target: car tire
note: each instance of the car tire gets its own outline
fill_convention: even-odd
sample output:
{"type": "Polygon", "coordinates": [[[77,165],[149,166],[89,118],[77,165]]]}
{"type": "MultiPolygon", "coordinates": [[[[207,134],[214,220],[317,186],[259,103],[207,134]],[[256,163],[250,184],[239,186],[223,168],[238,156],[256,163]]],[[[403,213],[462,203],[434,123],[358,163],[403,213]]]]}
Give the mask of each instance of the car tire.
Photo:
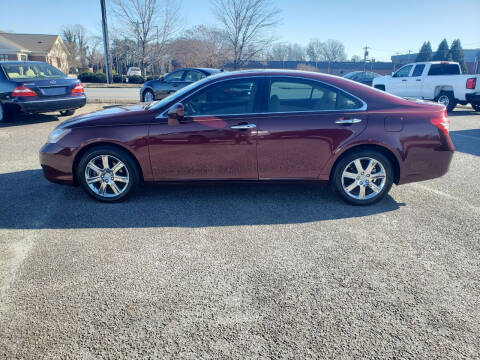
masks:
{"type": "Polygon", "coordinates": [[[386,156],[379,152],[374,150],[362,149],[351,152],[340,158],[333,171],[332,182],[333,187],[343,200],[350,204],[357,205],[369,205],[378,202],[387,195],[390,190],[393,183],[394,174],[392,165],[390,161],[386,156]]]}
{"type": "Polygon", "coordinates": [[[453,92],[449,91],[441,91],[436,98],[435,101],[445,106],[447,110],[447,112],[451,112],[456,106],[457,105],[453,92]]]}
{"type": "Polygon", "coordinates": [[[479,112],[480,112],[480,104],[472,104],[472,107],[474,111],[479,112]]]}
{"type": "Polygon", "coordinates": [[[155,97],[153,91],[146,89],[143,93],[142,99],[143,97],[143,102],[150,102],[155,101],[155,97]]]}
{"type": "Polygon", "coordinates": [[[383,85],[375,85],[375,88],[382,91],[385,91],[385,86],[383,85]]]}
{"type": "Polygon", "coordinates": [[[116,202],[123,201],[137,189],[140,181],[140,171],[134,158],[126,151],[114,146],[100,146],[89,149],[82,157],[79,162],[76,171],[76,178],[83,188],[91,197],[104,202],[116,202]]]}
{"type": "Polygon", "coordinates": [[[60,112],[60,116],[70,116],[74,114],[75,112],[75,110],[63,110],[61,111],[60,112]]]}
{"type": "Polygon", "coordinates": [[[4,123],[8,122],[8,115],[5,108],[1,102],[0,103],[0,123],[4,123]]]}

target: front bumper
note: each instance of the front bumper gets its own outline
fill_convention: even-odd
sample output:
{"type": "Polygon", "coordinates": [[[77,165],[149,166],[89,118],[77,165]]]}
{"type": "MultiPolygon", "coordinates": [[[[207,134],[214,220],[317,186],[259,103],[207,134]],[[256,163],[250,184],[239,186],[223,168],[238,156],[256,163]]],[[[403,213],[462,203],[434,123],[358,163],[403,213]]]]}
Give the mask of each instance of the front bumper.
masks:
{"type": "Polygon", "coordinates": [[[480,92],[478,93],[474,93],[466,94],[466,100],[468,103],[475,104],[480,104],[480,92]]]}
{"type": "Polygon", "coordinates": [[[62,147],[54,143],[46,143],[41,149],[39,154],[41,167],[42,167],[44,175],[49,181],[62,184],[74,185],[73,166],[73,151],[68,148],[62,147]]]}
{"type": "Polygon", "coordinates": [[[13,100],[6,104],[8,107],[20,112],[27,113],[36,113],[67,110],[75,109],[83,107],[86,103],[86,98],[83,94],[83,96],[74,96],[55,98],[42,99],[40,98],[31,99],[13,100]]]}

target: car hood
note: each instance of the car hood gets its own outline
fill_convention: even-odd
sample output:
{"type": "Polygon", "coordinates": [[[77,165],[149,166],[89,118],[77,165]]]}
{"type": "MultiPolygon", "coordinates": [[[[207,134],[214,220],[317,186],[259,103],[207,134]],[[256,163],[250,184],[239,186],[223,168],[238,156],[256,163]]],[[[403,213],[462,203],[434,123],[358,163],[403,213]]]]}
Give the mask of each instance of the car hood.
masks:
{"type": "Polygon", "coordinates": [[[154,119],[154,115],[150,109],[149,111],[149,104],[139,104],[135,105],[107,107],[102,110],[80,115],[65,121],[58,126],[58,128],[69,128],[93,126],[108,126],[121,125],[136,124],[150,122],[154,119]]]}

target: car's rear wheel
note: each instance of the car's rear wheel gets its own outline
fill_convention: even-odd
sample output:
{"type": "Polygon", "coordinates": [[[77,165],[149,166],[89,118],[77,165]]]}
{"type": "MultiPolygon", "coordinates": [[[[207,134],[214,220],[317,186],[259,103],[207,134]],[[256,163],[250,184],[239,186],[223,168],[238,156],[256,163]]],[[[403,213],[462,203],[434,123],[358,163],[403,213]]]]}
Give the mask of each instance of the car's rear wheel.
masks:
{"type": "Polygon", "coordinates": [[[135,191],[140,181],[139,170],[135,161],[129,153],[116,147],[110,146],[101,146],[88,150],[82,157],[78,165],[76,175],[79,182],[87,193],[91,196],[101,201],[108,202],[121,201],[125,199],[135,191]]]}
{"type": "Polygon", "coordinates": [[[384,91],[385,91],[385,86],[383,85],[375,85],[374,87],[379,90],[384,91]]]}
{"type": "Polygon", "coordinates": [[[74,114],[75,112],[75,110],[62,110],[61,112],[60,110],[60,115],[63,116],[70,116],[74,114]]]}
{"type": "Polygon", "coordinates": [[[445,106],[448,112],[451,112],[456,106],[456,101],[453,92],[449,91],[441,91],[435,100],[437,102],[445,106]]]}
{"type": "Polygon", "coordinates": [[[343,200],[351,204],[358,205],[367,205],[372,204],[382,199],[388,194],[393,182],[393,170],[391,162],[382,153],[372,150],[367,149],[354,151],[341,158],[334,169],[333,178],[333,184],[336,190],[343,200]]]}
{"type": "Polygon", "coordinates": [[[143,94],[143,101],[146,102],[150,102],[155,101],[155,98],[153,92],[150,90],[145,90],[143,94]]]}
{"type": "Polygon", "coordinates": [[[479,112],[480,112],[480,104],[472,104],[472,106],[474,110],[474,111],[479,112]]]}

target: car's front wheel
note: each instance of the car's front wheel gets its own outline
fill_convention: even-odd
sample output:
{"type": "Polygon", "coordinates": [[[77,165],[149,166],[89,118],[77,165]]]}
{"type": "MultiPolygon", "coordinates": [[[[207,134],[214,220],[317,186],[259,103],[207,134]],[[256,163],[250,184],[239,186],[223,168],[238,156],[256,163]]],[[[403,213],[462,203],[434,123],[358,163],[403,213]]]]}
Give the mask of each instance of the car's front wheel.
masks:
{"type": "Polygon", "coordinates": [[[134,192],[140,182],[139,170],[134,159],[128,152],[119,148],[111,146],[100,146],[89,150],[83,155],[78,165],[76,175],[78,181],[89,195],[101,201],[108,202],[120,201],[125,199],[134,192]]]}
{"type": "Polygon", "coordinates": [[[144,94],[143,95],[143,101],[146,102],[151,102],[155,100],[155,98],[153,92],[150,90],[145,90],[144,94]]]}
{"type": "Polygon", "coordinates": [[[339,195],[347,202],[356,205],[367,205],[372,204],[380,200],[388,194],[393,182],[393,172],[392,165],[388,158],[381,153],[373,150],[366,149],[354,151],[341,158],[335,167],[332,180],[335,188],[339,195]]]}

